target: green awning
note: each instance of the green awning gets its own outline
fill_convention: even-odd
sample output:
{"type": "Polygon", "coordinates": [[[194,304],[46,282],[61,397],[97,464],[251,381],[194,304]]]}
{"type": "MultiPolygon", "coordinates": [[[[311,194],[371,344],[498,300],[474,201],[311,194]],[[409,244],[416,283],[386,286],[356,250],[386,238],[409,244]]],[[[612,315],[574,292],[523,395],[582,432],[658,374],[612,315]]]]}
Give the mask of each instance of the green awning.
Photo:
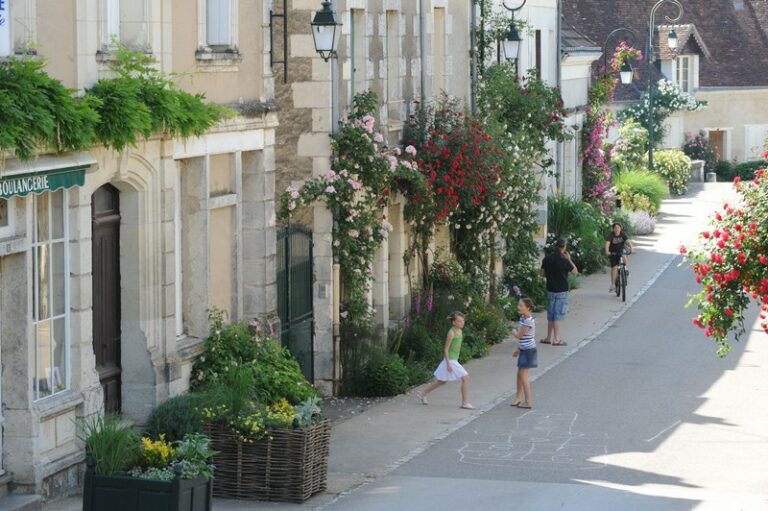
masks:
{"type": "Polygon", "coordinates": [[[85,173],[88,166],[79,166],[75,167],[63,168],[54,170],[0,177],[0,198],[6,199],[15,196],[25,196],[31,193],[39,193],[55,191],[62,188],[67,189],[76,186],[82,186],[85,181],[85,173]]]}

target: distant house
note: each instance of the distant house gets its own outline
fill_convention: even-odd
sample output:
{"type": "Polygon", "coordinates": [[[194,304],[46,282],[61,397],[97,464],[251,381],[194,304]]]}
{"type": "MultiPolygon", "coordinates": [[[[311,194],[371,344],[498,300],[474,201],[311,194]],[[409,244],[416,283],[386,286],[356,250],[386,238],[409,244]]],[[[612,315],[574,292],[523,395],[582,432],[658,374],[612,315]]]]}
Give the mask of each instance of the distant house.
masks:
{"type": "MultiPolygon", "coordinates": [[[[685,12],[678,25],[671,26],[666,21],[665,16],[676,14],[672,4],[662,6],[657,13],[655,21],[658,34],[656,67],[660,74],[697,98],[708,102],[708,107],[702,111],[679,113],[669,118],[667,136],[664,141],[665,147],[679,147],[684,141],[684,134],[704,131],[722,159],[742,161],[758,159],[762,153],[764,141],[768,138],[768,74],[764,71],[768,60],[768,4],[762,0],[712,0],[707,2],[680,0],[685,12]],[[673,51],[668,48],[667,35],[673,28],[678,36],[678,47],[673,51]]],[[[636,32],[640,38],[634,44],[646,50],[649,16],[655,0],[575,0],[563,3],[564,15],[568,23],[600,45],[615,28],[626,27],[636,32]]],[[[617,102],[636,100],[647,87],[647,62],[641,62],[633,86],[624,87],[617,96],[617,102]]],[[[620,41],[609,42],[612,48],[620,41]]]]}

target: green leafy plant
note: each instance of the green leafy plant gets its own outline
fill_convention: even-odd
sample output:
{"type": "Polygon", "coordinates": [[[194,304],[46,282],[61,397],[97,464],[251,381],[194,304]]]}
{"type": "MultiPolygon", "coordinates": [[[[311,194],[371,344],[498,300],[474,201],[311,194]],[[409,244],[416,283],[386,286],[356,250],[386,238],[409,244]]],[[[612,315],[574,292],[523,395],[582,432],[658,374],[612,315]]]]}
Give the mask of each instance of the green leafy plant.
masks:
{"type": "Polygon", "coordinates": [[[472,359],[486,356],[489,352],[489,346],[487,340],[481,335],[469,329],[464,329],[463,334],[463,338],[461,350],[459,356],[459,362],[463,364],[472,359]]]}
{"type": "Polygon", "coordinates": [[[400,394],[407,390],[409,383],[409,376],[408,371],[402,359],[398,356],[394,354],[382,353],[371,358],[366,365],[363,373],[357,380],[358,395],[371,397],[388,396],[392,396],[400,394]]]}
{"type": "Polygon", "coordinates": [[[558,239],[564,239],[568,244],[568,249],[574,263],[581,273],[589,274],[602,269],[605,263],[604,248],[605,236],[610,226],[609,219],[605,216],[594,206],[578,199],[560,195],[549,197],[548,224],[549,231],[547,240],[549,247],[558,239]]]}
{"type": "Polygon", "coordinates": [[[467,328],[474,334],[475,333],[489,344],[493,345],[501,343],[507,336],[511,330],[510,324],[505,320],[505,316],[496,303],[487,303],[483,301],[477,302],[469,309],[466,321],[467,328]]]}
{"type": "Polygon", "coordinates": [[[667,197],[669,193],[667,184],[662,177],[657,174],[643,171],[633,171],[629,170],[618,174],[614,177],[614,181],[619,197],[622,201],[622,208],[626,210],[633,211],[643,210],[648,211],[652,215],[656,215],[663,199],[667,197]]]}
{"type": "Polygon", "coordinates": [[[118,475],[127,473],[141,458],[139,438],[135,431],[117,417],[110,417],[106,418],[102,415],[95,415],[80,422],[80,438],[84,441],[86,456],[94,460],[95,464],[95,473],[101,475],[118,475]]]}
{"type": "Polygon", "coordinates": [[[659,151],[654,154],[654,167],[653,172],[663,177],[667,183],[671,194],[676,195],[682,195],[686,193],[692,165],[691,159],[678,149],[659,151]]]}
{"type": "Polygon", "coordinates": [[[323,420],[323,412],[321,406],[321,400],[318,396],[314,396],[308,398],[304,401],[294,406],[296,417],[296,425],[301,428],[305,428],[323,420]]]}
{"type": "Polygon", "coordinates": [[[619,126],[619,138],[612,148],[611,153],[611,162],[617,166],[617,170],[621,172],[631,170],[645,170],[647,167],[647,162],[643,159],[647,151],[648,135],[647,130],[632,119],[627,119],[619,126]]]}
{"type": "Polygon", "coordinates": [[[419,323],[415,323],[403,330],[401,341],[398,345],[396,351],[404,360],[409,361],[425,362],[431,365],[437,364],[442,357],[442,352],[444,341],[439,339],[432,335],[425,325],[419,323]]]}
{"type": "Polygon", "coordinates": [[[188,434],[193,433],[202,433],[202,422],[201,409],[207,405],[206,396],[200,393],[189,393],[172,397],[154,408],[147,421],[144,434],[153,439],[157,439],[163,433],[170,442],[178,441],[188,434]]]}
{"type": "Polygon", "coordinates": [[[186,434],[183,439],[174,443],[168,442],[161,436],[156,442],[147,437],[141,438],[142,454],[139,464],[130,470],[129,475],[137,478],[153,480],[169,481],[178,476],[185,479],[192,479],[198,477],[212,478],[214,474],[214,467],[211,463],[212,457],[218,453],[210,448],[210,440],[204,435],[197,433],[186,434]]]}

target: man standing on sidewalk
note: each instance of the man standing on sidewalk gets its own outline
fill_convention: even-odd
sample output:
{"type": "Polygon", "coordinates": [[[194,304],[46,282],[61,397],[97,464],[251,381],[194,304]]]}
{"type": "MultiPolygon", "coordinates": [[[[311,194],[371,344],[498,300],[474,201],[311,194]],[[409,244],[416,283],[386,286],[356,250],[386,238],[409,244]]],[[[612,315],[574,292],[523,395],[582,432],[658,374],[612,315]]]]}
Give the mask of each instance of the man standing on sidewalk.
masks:
{"type": "Polygon", "coordinates": [[[546,344],[551,344],[555,346],[563,346],[568,344],[560,338],[560,326],[565,317],[568,307],[569,292],[568,273],[578,275],[578,270],[571,260],[565,240],[560,239],[555,242],[555,249],[543,259],[540,274],[545,277],[546,283],[548,303],[547,310],[548,328],[547,337],[539,342],[546,344]]]}

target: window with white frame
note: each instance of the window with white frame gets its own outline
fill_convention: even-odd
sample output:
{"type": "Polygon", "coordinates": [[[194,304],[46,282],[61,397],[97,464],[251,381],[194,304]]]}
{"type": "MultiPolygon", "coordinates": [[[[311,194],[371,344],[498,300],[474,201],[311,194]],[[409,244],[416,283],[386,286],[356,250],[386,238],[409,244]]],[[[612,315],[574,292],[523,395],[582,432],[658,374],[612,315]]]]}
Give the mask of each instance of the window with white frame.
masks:
{"type": "Polygon", "coordinates": [[[69,302],[68,211],[68,193],[65,189],[54,192],[46,193],[33,197],[32,279],[35,371],[33,386],[35,399],[42,399],[67,389],[69,384],[69,302]]]}
{"type": "Polygon", "coordinates": [[[145,51],[149,49],[148,0],[102,0],[102,45],[107,48],[113,47],[114,42],[119,42],[131,49],[145,51]]]}
{"type": "Polygon", "coordinates": [[[693,87],[693,56],[678,56],[676,60],[676,84],[682,92],[688,93],[692,91],[693,87]]]}
{"type": "Polygon", "coordinates": [[[12,237],[15,233],[14,212],[15,214],[14,205],[14,199],[12,198],[6,199],[0,198],[0,239],[12,237]]]}
{"type": "Polygon", "coordinates": [[[199,14],[198,31],[199,47],[207,51],[220,52],[237,48],[238,30],[237,22],[238,18],[238,2],[234,0],[198,0],[198,10],[199,14]]]}

